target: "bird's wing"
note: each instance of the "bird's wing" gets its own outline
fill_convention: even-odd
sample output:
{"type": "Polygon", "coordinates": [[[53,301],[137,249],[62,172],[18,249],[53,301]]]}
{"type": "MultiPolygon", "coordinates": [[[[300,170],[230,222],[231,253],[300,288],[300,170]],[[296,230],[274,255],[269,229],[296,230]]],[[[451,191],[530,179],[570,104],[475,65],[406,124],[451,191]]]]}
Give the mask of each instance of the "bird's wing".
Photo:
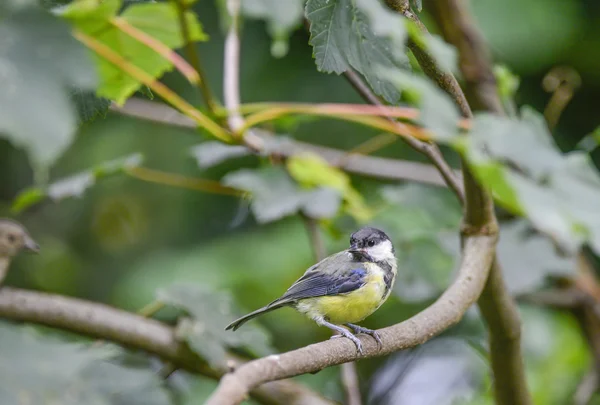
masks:
{"type": "Polygon", "coordinates": [[[330,295],[335,295],[347,293],[355,290],[363,286],[366,281],[367,271],[362,264],[358,262],[330,260],[329,259],[335,258],[335,255],[318,263],[312,267],[286,291],[283,296],[272,302],[269,306],[292,302],[301,299],[330,295]]]}

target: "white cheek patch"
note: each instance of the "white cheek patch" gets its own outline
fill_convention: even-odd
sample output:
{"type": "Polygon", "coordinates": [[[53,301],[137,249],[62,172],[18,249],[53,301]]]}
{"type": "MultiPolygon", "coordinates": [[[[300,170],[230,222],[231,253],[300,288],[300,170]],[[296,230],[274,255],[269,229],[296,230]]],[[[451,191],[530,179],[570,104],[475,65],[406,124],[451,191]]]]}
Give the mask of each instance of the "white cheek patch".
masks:
{"type": "Polygon", "coordinates": [[[386,240],[380,243],[375,246],[367,248],[367,253],[376,261],[380,261],[389,259],[393,257],[392,248],[392,243],[388,240],[386,240]]]}

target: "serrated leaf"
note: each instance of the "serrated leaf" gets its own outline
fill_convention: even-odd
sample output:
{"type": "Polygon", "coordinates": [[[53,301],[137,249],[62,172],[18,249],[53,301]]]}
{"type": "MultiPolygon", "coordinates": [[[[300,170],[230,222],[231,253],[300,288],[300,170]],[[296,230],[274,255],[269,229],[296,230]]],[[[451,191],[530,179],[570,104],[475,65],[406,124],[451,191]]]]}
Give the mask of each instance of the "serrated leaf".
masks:
{"type": "Polygon", "coordinates": [[[600,252],[600,218],[597,209],[600,203],[600,177],[589,157],[581,152],[562,153],[554,143],[541,115],[529,109],[524,109],[521,118],[498,117],[485,114],[476,115],[470,135],[460,140],[458,150],[463,153],[479,181],[491,187],[494,195],[505,208],[516,214],[526,216],[537,229],[547,234],[568,251],[574,251],[585,241],[589,242],[595,251],[600,252]]]}
{"type": "Polygon", "coordinates": [[[39,187],[33,187],[25,190],[18,194],[13,203],[12,208],[13,212],[20,212],[43,200],[47,197],[56,202],[66,198],[81,198],[86,191],[95,184],[97,180],[112,175],[120,173],[127,169],[138,166],[143,162],[143,156],[137,153],[128,156],[103,163],[87,171],[79,173],[55,182],[43,188],[39,187]]]}
{"type": "Polygon", "coordinates": [[[118,364],[114,359],[122,351],[114,346],[91,347],[69,342],[64,342],[49,336],[36,335],[26,328],[0,323],[0,404],[18,404],[22,403],[43,404],[78,405],[82,404],[97,405],[167,405],[171,403],[167,393],[157,375],[150,370],[139,368],[128,368],[118,364]]]}
{"type": "Polygon", "coordinates": [[[352,187],[350,177],[342,171],[329,165],[323,158],[315,154],[307,153],[303,153],[291,156],[285,163],[291,176],[304,187],[327,187],[332,189],[338,191],[344,200],[344,209],[357,220],[361,222],[366,222],[372,217],[372,213],[367,206],[362,196],[357,190],[352,187]]]}
{"type": "MultiPolygon", "coordinates": [[[[338,213],[339,201],[332,198],[331,193],[318,192],[319,188],[308,189],[301,189],[282,167],[269,166],[257,170],[245,169],[230,173],[222,179],[225,185],[250,192],[252,196],[251,209],[257,221],[263,223],[273,221],[302,211],[307,215],[322,215],[338,213]],[[315,206],[319,204],[326,204],[320,208],[315,206]]],[[[315,217],[321,219],[322,217],[315,217]]]]}
{"type": "MultiPolygon", "coordinates": [[[[61,15],[72,22],[75,27],[111,48],[128,61],[152,76],[157,78],[174,67],[170,62],[150,48],[130,36],[111,23],[118,16],[116,15],[122,4],[120,0],[107,0],[100,2],[93,0],[76,1],[59,11],[61,15]]],[[[171,48],[181,48],[184,44],[179,23],[176,6],[171,3],[139,3],[127,7],[118,18],[171,48]]],[[[110,99],[121,105],[136,91],[140,89],[141,83],[99,56],[95,55],[96,62],[100,75],[101,83],[97,91],[98,96],[110,99]]],[[[187,11],[185,15],[190,31],[190,37],[192,41],[202,41],[208,39],[194,13],[187,11]]]]}
{"type": "Polygon", "coordinates": [[[361,73],[375,92],[391,103],[398,102],[399,93],[380,73],[377,66],[383,66],[390,69],[409,66],[403,47],[396,48],[404,35],[403,20],[388,10],[377,0],[360,0],[356,3],[351,0],[308,0],[306,7],[306,16],[310,23],[311,38],[310,43],[314,48],[313,52],[318,69],[323,72],[340,74],[350,69],[354,69],[361,73]],[[378,36],[376,30],[387,37],[378,36]]]}
{"type": "Polygon", "coordinates": [[[0,68],[2,75],[3,89],[0,93],[0,136],[6,138],[17,147],[22,148],[26,151],[34,168],[42,177],[47,170],[62,154],[72,142],[76,128],[76,117],[69,95],[68,87],[93,89],[97,82],[94,69],[85,50],[70,34],[68,25],[39,8],[21,6],[0,21],[0,68]]]}
{"type": "Polygon", "coordinates": [[[288,42],[290,34],[302,24],[304,0],[245,0],[241,2],[241,11],[244,16],[251,18],[266,20],[268,31],[272,38],[272,43],[271,52],[274,57],[282,57],[286,55],[288,50],[288,42]]]}
{"type": "Polygon", "coordinates": [[[214,366],[222,368],[225,364],[225,355],[228,348],[244,349],[257,356],[264,356],[270,354],[274,351],[270,344],[270,336],[256,324],[248,324],[236,332],[226,331],[225,327],[236,318],[239,313],[234,306],[231,298],[228,294],[212,291],[200,285],[189,285],[177,284],[157,291],[157,300],[187,311],[193,318],[183,322],[178,329],[179,336],[185,339],[193,350],[214,366]]]}
{"type": "Polygon", "coordinates": [[[207,141],[195,146],[191,148],[191,153],[196,160],[199,167],[202,168],[208,168],[230,159],[249,155],[250,151],[247,147],[240,145],[230,145],[215,141],[207,141]]]}

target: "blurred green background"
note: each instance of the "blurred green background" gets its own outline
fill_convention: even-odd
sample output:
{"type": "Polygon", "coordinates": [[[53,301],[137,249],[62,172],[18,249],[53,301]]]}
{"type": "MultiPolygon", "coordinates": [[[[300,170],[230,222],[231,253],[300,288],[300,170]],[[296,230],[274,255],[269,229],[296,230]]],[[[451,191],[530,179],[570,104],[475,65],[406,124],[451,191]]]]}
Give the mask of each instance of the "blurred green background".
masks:
{"type": "MultiPolygon", "coordinates": [[[[175,282],[193,282],[230,292],[241,309],[252,310],[279,296],[314,260],[302,219],[294,217],[258,226],[239,199],[143,182],[123,174],[104,179],[80,198],[40,204],[18,216],[42,246],[43,254],[18,258],[6,284],[105,302],[125,309],[136,310],[153,300],[156,289],[175,282]]],[[[472,7],[497,63],[505,64],[521,79],[516,101],[543,111],[551,95],[542,88],[543,77],[554,67],[567,66],[578,73],[582,82],[561,117],[554,135],[563,150],[568,150],[598,125],[600,90],[600,3],[596,0],[473,0],[472,7]]],[[[454,233],[460,213],[450,196],[441,191],[417,189],[432,204],[406,201],[407,190],[389,183],[387,199],[381,183],[357,176],[352,182],[372,204],[388,203],[377,221],[394,235],[401,262],[408,269],[396,295],[364,324],[375,329],[395,323],[425,307],[450,280],[455,259],[440,232],[454,233]],[[433,218],[444,218],[444,226],[420,233],[433,218]]],[[[189,148],[209,138],[202,133],[160,125],[110,113],[82,126],[75,143],[52,170],[51,179],[58,179],[105,161],[141,151],[146,157],[144,166],[194,177],[219,180],[224,174],[242,167],[257,167],[261,161],[255,158],[233,159],[207,170],[199,170],[189,148]]],[[[288,55],[277,59],[270,54],[271,41],[262,22],[246,20],[243,25],[241,92],[243,101],[362,102],[345,78],[317,73],[305,29],[300,29],[291,36],[288,55]]],[[[530,378],[537,404],[566,404],[590,361],[587,347],[572,318],[541,309],[524,308],[525,347],[530,378]]],[[[256,320],[271,332],[276,350],[285,351],[327,338],[330,333],[286,308],[256,320]]],[[[311,120],[290,127],[289,136],[317,144],[348,150],[377,133],[339,121],[311,120]]],[[[211,41],[197,45],[213,91],[222,99],[223,36],[214,2],[202,0],[194,7],[211,41]]],[[[11,216],[10,205],[18,192],[32,184],[32,172],[24,153],[0,139],[0,216],[11,216]]],[[[334,398],[342,398],[336,369],[301,378],[334,398]]],[[[481,345],[485,338],[475,310],[451,333],[481,345]]],[[[340,234],[325,233],[329,254],[345,246],[355,223],[343,218],[335,224],[340,234]]],[[[200,105],[199,93],[176,74],[167,74],[164,83],[195,104],[200,105]]],[[[537,264],[519,271],[507,270],[508,285],[535,287],[541,282],[532,273],[537,264]]],[[[383,359],[360,362],[359,372],[366,389],[382,370],[383,359]]],[[[398,141],[376,155],[425,161],[398,141]]],[[[524,257],[532,252],[515,246],[507,248],[507,256],[524,257]]],[[[474,402],[489,395],[489,384],[482,383],[474,402]]],[[[457,158],[449,153],[448,159],[456,165],[457,158]]]]}

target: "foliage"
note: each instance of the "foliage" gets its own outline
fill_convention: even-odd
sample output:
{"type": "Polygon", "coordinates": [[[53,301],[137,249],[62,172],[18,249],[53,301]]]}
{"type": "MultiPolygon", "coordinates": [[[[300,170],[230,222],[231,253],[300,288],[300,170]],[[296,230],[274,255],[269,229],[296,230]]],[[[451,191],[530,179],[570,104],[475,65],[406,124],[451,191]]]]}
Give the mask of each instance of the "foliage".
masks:
{"type": "Polygon", "coordinates": [[[24,328],[19,328],[4,323],[0,325],[0,334],[2,341],[0,348],[0,399],[3,404],[16,404],[25,401],[38,404],[58,404],[73,405],[83,403],[97,405],[167,405],[172,403],[167,392],[158,376],[146,367],[128,366],[119,362],[117,358],[121,350],[110,346],[91,348],[81,344],[64,341],[24,328]]]}
{"type": "MultiPolygon", "coordinates": [[[[458,73],[456,50],[434,35],[426,35],[379,0],[242,0],[240,13],[242,101],[269,103],[240,106],[244,118],[262,116],[261,125],[270,130],[285,125],[288,136],[274,136],[256,154],[244,145],[244,134],[231,135],[217,98],[214,111],[204,111],[197,96],[209,87],[217,96],[223,80],[223,56],[217,11],[227,30],[232,22],[223,2],[158,2],[107,0],[44,1],[45,10],[32,0],[0,1],[0,136],[26,153],[36,178],[32,181],[17,152],[0,143],[0,171],[10,174],[0,189],[43,242],[44,259],[19,258],[6,281],[53,292],[69,284],[69,293],[133,309],[156,297],[172,309],[156,317],[175,323],[171,313],[178,312],[177,336],[211,366],[223,371],[230,352],[253,358],[327,339],[330,333],[286,309],[252,322],[235,333],[223,329],[231,320],[276,298],[314,261],[303,220],[316,219],[328,253],[346,248],[348,234],[365,223],[385,229],[394,243],[400,269],[392,298],[364,324],[382,328],[422,310],[452,282],[459,257],[460,204],[448,189],[352,176],[346,169],[356,164],[355,156],[372,151],[364,126],[326,122],[319,116],[290,117],[294,111],[280,100],[303,103],[305,113],[318,102],[323,115],[406,136],[422,134],[443,145],[445,157],[454,163],[463,157],[481,184],[491,189],[503,215],[498,252],[509,291],[517,297],[551,286],[553,278],[578,278],[575,255],[584,243],[600,253],[600,180],[592,159],[598,143],[597,117],[571,106],[553,134],[536,111],[547,97],[537,85],[547,66],[568,61],[586,76],[587,106],[594,104],[598,93],[597,42],[600,35],[593,18],[582,13],[584,1],[539,3],[479,1],[472,4],[499,66],[494,71],[507,117],[477,113],[471,122],[463,120],[453,100],[419,70],[406,46],[408,38],[433,57],[441,71],[458,73]],[[167,102],[202,126],[214,125],[231,144],[199,140],[197,133],[107,114],[111,102],[122,106],[135,92],[167,102]],[[377,95],[390,104],[416,114],[399,120],[406,133],[391,130],[389,121],[358,106],[352,113],[335,111],[332,105],[358,102],[358,97],[338,75],[350,71],[358,72],[377,95]],[[245,191],[243,200],[160,186],[160,175],[145,183],[122,177],[141,164],[142,153],[149,165],[171,172],[186,185],[204,181],[245,191]],[[297,139],[353,152],[337,160],[311,153],[280,153],[297,139]],[[84,34],[100,45],[89,49],[77,41],[84,34]],[[310,25],[310,39],[302,30],[305,17],[310,25]],[[61,173],[78,173],[49,183],[61,173]],[[61,204],[38,204],[48,198],[61,204]],[[248,221],[247,204],[256,222],[248,221]]],[[[178,371],[163,383],[146,354],[81,341],[11,324],[0,324],[0,403],[41,403],[117,405],[194,403],[214,389],[214,384],[178,371]]],[[[486,346],[482,322],[474,311],[448,336],[379,362],[359,363],[361,387],[373,403],[492,403],[486,346]]],[[[562,405],[568,402],[592,357],[574,319],[556,312],[522,307],[527,374],[536,404],[562,405]]],[[[315,390],[342,400],[336,368],[300,379],[315,390]]],[[[420,160],[399,142],[380,151],[371,164],[390,163],[377,158],[420,160]]],[[[162,110],[149,118],[171,120],[162,110]]]]}

